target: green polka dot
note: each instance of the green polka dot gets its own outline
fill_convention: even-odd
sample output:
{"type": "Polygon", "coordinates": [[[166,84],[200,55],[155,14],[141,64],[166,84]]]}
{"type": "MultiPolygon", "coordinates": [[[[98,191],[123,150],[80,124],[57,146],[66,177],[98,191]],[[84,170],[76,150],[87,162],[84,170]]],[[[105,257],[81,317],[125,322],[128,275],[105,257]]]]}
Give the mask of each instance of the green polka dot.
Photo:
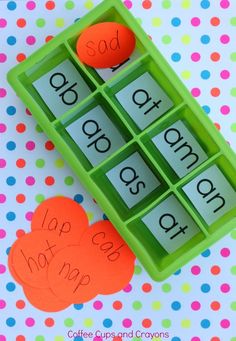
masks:
{"type": "Polygon", "coordinates": [[[230,21],[230,22],[232,26],[236,26],[236,17],[232,17],[230,21]]]}
{"type": "Polygon", "coordinates": [[[40,28],[44,27],[46,23],[45,19],[41,18],[38,18],[36,21],[36,25],[40,28]]]}
{"type": "Polygon", "coordinates": [[[236,301],[233,301],[230,306],[230,308],[234,311],[236,311],[236,301]]]}
{"type": "Polygon", "coordinates": [[[191,291],[191,287],[189,283],[185,283],[181,286],[181,290],[184,292],[182,293],[189,293],[191,291]]]}
{"type": "Polygon", "coordinates": [[[167,319],[163,319],[165,320],[162,320],[162,326],[165,328],[170,328],[171,326],[171,320],[167,319]]]}
{"type": "Polygon", "coordinates": [[[67,327],[71,327],[75,324],[74,323],[73,319],[69,318],[68,318],[64,320],[64,325],[67,327]]]}
{"type": "Polygon", "coordinates": [[[42,159],[37,159],[35,163],[36,165],[36,167],[41,168],[43,168],[45,165],[45,161],[42,159]]]}
{"type": "Polygon", "coordinates": [[[187,80],[191,78],[191,72],[189,70],[185,70],[181,72],[181,77],[185,80],[187,80]]]}
{"type": "Polygon", "coordinates": [[[40,336],[36,336],[35,338],[35,341],[45,341],[45,340],[44,336],[38,335],[40,336]]]}
{"type": "Polygon", "coordinates": [[[192,4],[191,5],[191,0],[183,0],[181,4],[181,7],[184,9],[189,9],[190,8],[192,4]]]}
{"type": "Polygon", "coordinates": [[[131,341],[142,341],[142,338],[137,337],[135,337],[131,339],[133,340],[131,341]]]}
{"type": "Polygon", "coordinates": [[[182,328],[186,328],[186,329],[191,327],[191,321],[189,319],[185,319],[181,321],[181,326],[182,328]]]}
{"type": "Polygon", "coordinates": [[[164,44],[170,44],[172,40],[171,36],[167,35],[164,35],[162,38],[163,45],[164,44]]]}
{"type": "Polygon", "coordinates": [[[142,307],[142,303],[139,301],[134,301],[132,305],[133,309],[136,310],[140,310],[142,307]]]}
{"type": "Polygon", "coordinates": [[[186,45],[190,44],[191,40],[191,36],[186,34],[181,37],[181,42],[185,45],[186,45]]]}
{"type": "Polygon", "coordinates": [[[64,337],[62,336],[55,336],[54,341],[65,341],[64,337]]]}
{"type": "Polygon", "coordinates": [[[138,265],[135,265],[135,269],[134,272],[137,276],[138,275],[142,273],[142,267],[138,265]]]}
{"type": "MultiPolygon", "coordinates": [[[[235,228],[232,232],[231,230],[231,234],[230,234],[232,239],[236,239],[236,230],[235,228]]],[[[234,131],[232,128],[232,126],[231,126],[231,130],[236,132],[236,126],[236,123],[232,125],[234,125],[235,125],[234,129],[235,129],[234,131]]]]}
{"type": "Polygon", "coordinates": [[[170,0],[163,0],[162,3],[162,7],[165,9],[169,9],[170,8],[172,4],[170,0]]]}
{"type": "Polygon", "coordinates": [[[92,327],[94,323],[93,324],[93,319],[89,318],[86,318],[85,320],[84,318],[83,325],[88,328],[92,327]]]}
{"type": "Polygon", "coordinates": [[[63,159],[56,159],[54,163],[56,168],[63,168],[65,164],[63,159]]]}
{"type": "MultiPolygon", "coordinates": [[[[232,132],[236,132],[236,123],[233,123],[231,126],[231,128],[232,132]]],[[[233,239],[236,239],[236,231],[232,231],[231,236],[233,239]]]]}
{"type": "Polygon", "coordinates": [[[152,19],[152,26],[156,27],[160,27],[162,25],[162,21],[161,18],[157,17],[156,17],[152,19]]]}
{"type": "Polygon", "coordinates": [[[42,203],[45,199],[45,196],[42,194],[37,194],[35,197],[35,201],[38,203],[42,203]]]}
{"type": "Polygon", "coordinates": [[[66,9],[70,10],[74,8],[75,6],[75,5],[73,1],[66,1],[65,6],[66,9]]]}
{"type": "Polygon", "coordinates": [[[136,18],[136,22],[137,21],[139,25],[142,25],[142,19],[140,18],[136,18]]]}
{"type": "Polygon", "coordinates": [[[162,291],[166,293],[169,293],[171,290],[172,289],[170,284],[168,283],[164,283],[162,286],[162,291]]]}
{"type": "Polygon", "coordinates": [[[236,97],[236,88],[232,88],[230,94],[232,95],[230,96],[236,97]]]}
{"type": "Polygon", "coordinates": [[[231,269],[231,274],[236,275],[236,265],[234,266],[232,266],[231,269]]]}
{"type": "Polygon", "coordinates": [[[236,52],[232,52],[234,53],[231,53],[230,58],[233,62],[236,62],[236,52]]]}
{"type": "Polygon", "coordinates": [[[93,1],[89,0],[87,0],[84,5],[85,8],[88,9],[88,10],[93,8],[94,6],[94,5],[93,1]]]}
{"type": "Polygon", "coordinates": [[[73,184],[74,182],[74,178],[71,176],[67,176],[66,178],[65,176],[64,183],[68,186],[74,185],[73,184]]]}
{"type": "Polygon", "coordinates": [[[160,301],[155,301],[153,302],[152,303],[152,309],[156,311],[161,309],[162,305],[160,301]]]}
{"type": "Polygon", "coordinates": [[[35,127],[35,131],[39,133],[42,133],[43,131],[41,127],[37,124],[35,127]]]}
{"type": "Polygon", "coordinates": [[[57,18],[55,21],[55,23],[56,27],[60,28],[64,27],[65,23],[64,19],[62,18],[57,18]]]}

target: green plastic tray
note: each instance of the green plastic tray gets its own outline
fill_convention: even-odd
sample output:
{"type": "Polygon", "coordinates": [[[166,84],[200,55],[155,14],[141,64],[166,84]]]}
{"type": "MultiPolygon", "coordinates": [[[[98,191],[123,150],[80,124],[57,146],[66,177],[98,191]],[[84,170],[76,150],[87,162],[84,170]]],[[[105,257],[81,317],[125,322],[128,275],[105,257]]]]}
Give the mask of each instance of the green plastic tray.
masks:
{"type": "MultiPolygon", "coordinates": [[[[8,73],[8,81],[22,100],[85,187],[95,199],[154,280],[160,281],[165,279],[189,261],[236,227],[236,156],[229,146],[154,45],[130,13],[119,0],[105,0],[84,17],[57,36],[8,73]],[[81,64],[77,57],[75,47],[78,37],[85,28],[96,23],[109,21],[121,23],[129,27],[136,34],[138,57],[105,82],[94,69],[81,64]],[[68,132],[67,128],[97,105],[101,106],[123,137],[125,144],[111,155],[94,167],[68,132]],[[69,60],[77,69],[91,90],[91,94],[57,118],[54,115],[32,84],[65,60],[69,60]],[[117,99],[116,94],[145,72],[149,73],[173,102],[173,106],[144,129],[140,129],[117,99]],[[167,252],[158,239],[158,229],[156,236],[144,223],[143,218],[171,195],[173,194],[198,227],[198,232],[183,245],[172,252],[167,252]],[[178,176],[175,170],[156,147],[152,139],[179,120],[182,121],[192,134],[207,155],[206,160],[182,177],[178,176]],[[135,152],[139,153],[146,164],[161,184],[130,209],[105,174],[135,152]],[[218,214],[224,203],[214,184],[209,188],[201,186],[201,192],[210,206],[213,201],[219,218],[208,224],[199,210],[184,192],[183,187],[214,165],[218,167],[234,192],[230,209],[221,215],[218,214]],[[207,196],[211,192],[213,198],[207,196]]],[[[185,154],[181,155],[184,161],[189,158],[190,150],[185,149],[185,154]]],[[[184,152],[183,147],[175,151],[184,152]]],[[[157,225],[164,222],[159,219],[157,225]]]]}

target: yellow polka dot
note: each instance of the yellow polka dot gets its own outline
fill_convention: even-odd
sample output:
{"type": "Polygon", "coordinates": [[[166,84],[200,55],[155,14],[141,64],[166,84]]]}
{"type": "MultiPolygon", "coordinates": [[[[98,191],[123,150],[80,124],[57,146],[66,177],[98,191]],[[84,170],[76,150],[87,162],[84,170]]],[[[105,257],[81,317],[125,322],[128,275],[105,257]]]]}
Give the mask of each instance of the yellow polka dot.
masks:
{"type": "Polygon", "coordinates": [[[181,72],[181,77],[185,80],[187,80],[191,78],[191,72],[189,70],[185,70],[181,72]]]}
{"type": "Polygon", "coordinates": [[[181,326],[182,328],[186,328],[186,329],[191,327],[191,321],[189,319],[185,319],[181,321],[181,326]]]}
{"type": "Polygon", "coordinates": [[[156,27],[160,27],[162,25],[162,21],[161,18],[157,17],[156,17],[152,19],[152,26],[156,27]]]}
{"type": "Polygon", "coordinates": [[[181,288],[184,293],[189,293],[191,291],[191,287],[189,283],[184,283],[181,288]]]}
{"type": "Polygon", "coordinates": [[[192,5],[191,0],[182,0],[181,7],[184,9],[189,9],[192,5]]]}
{"type": "Polygon", "coordinates": [[[84,7],[89,10],[93,8],[94,6],[94,5],[93,1],[89,0],[88,0],[84,3],[84,7]]]}
{"type": "Polygon", "coordinates": [[[55,21],[56,28],[57,27],[61,28],[64,27],[65,23],[64,19],[62,18],[57,18],[55,21]]]}
{"type": "Polygon", "coordinates": [[[87,213],[86,211],[87,215],[87,216],[90,223],[94,218],[94,216],[93,212],[88,211],[87,213]]]}
{"type": "Polygon", "coordinates": [[[190,36],[186,34],[187,35],[183,35],[181,39],[181,42],[185,45],[186,45],[190,44],[191,40],[191,36],[190,36]]]}

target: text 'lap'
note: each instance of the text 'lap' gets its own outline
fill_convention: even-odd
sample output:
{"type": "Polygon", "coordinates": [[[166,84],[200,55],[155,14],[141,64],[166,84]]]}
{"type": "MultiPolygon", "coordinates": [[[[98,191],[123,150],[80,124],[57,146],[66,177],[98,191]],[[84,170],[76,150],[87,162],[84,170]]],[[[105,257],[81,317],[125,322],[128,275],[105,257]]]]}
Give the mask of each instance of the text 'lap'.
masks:
{"type": "Polygon", "coordinates": [[[172,253],[185,244],[197,234],[200,232],[200,231],[196,224],[175,197],[176,196],[172,195],[165,200],[145,216],[142,220],[158,241],[162,246],[168,253],[172,253]]]}
{"type": "Polygon", "coordinates": [[[76,68],[69,60],[65,60],[65,61],[58,65],[53,69],[34,82],[33,85],[36,89],[46,104],[55,116],[58,117],[64,113],[72,108],[91,93],[91,91],[76,68]]]}
{"type": "Polygon", "coordinates": [[[148,72],[146,72],[128,85],[116,94],[118,100],[122,106],[137,125],[140,129],[144,129],[158,118],[169,110],[174,104],[162,89],[151,76],[148,72]]]}
{"type": "Polygon", "coordinates": [[[195,178],[189,183],[182,188],[186,194],[199,213],[203,218],[209,225],[213,223],[235,207],[236,203],[236,193],[228,181],[220,170],[215,164],[195,178]]]}
{"type": "Polygon", "coordinates": [[[68,132],[73,139],[93,166],[95,166],[104,160],[110,155],[124,145],[125,141],[119,132],[108,117],[100,106],[96,107],[74,122],[66,128],[68,132]]]}
{"type": "Polygon", "coordinates": [[[123,200],[129,208],[133,207],[149,194],[157,188],[161,184],[148,167],[138,152],[136,152],[130,156],[106,173],[106,175],[123,200]]]}
{"type": "Polygon", "coordinates": [[[187,128],[182,121],[178,121],[172,125],[164,131],[157,135],[152,140],[156,147],[157,148],[179,177],[183,177],[194,169],[198,166],[203,162],[208,159],[207,155],[202,148],[198,142],[187,128]]]}

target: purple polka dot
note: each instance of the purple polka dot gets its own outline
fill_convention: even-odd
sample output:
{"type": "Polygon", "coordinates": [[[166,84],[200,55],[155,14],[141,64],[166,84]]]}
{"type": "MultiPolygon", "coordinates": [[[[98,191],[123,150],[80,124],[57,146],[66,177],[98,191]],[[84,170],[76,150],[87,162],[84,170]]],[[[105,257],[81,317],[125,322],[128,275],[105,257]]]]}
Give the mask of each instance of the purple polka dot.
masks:
{"type": "Polygon", "coordinates": [[[191,91],[192,95],[195,97],[199,97],[201,94],[201,90],[198,88],[193,88],[191,91]]]}
{"type": "Polygon", "coordinates": [[[220,252],[221,256],[225,258],[229,256],[230,254],[230,249],[228,248],[222,248],[220,252]]]}
{"type": "Polygon", "coordinates": [[[192,310],[197,311],[201,308],[201,306],[200,302],[196,301],[195,301],[191,303],[191,306],[192,310]]]}
{"type": "Polygon", "coordinates": [[[4,229],[0,229],[0,239],[1,239],[5,238],[6,234],[6,231],[4,229]]]}
{"type": "Polygon", "coordinates": [[[224,115],[228,115],[230,112],[230,107],[226,105],[225,105],[220,108],[220,112],[224,115]]]}
{"type": "Polygon", "coordinates": [[[30,10],[34,10],[36,6],[36,3],[33,1],[28,1],[26,5],[27,9],[30,10]]]}
{"type": "Polygon", "coordinates": [[[0,194],[0,203],[4,203],[6,200],[6,196],[4,194],[0,194]]]}
{"type": "Polygon", "coordinates": [[[225,319],[221,320],[220,324],[222,328],[226,329],[230,327],[230,321],[228,319],[225,319]]]}
{"type": "Polygon", "coordinates": [[[221,43],[224,44],[228,44],[230,40],[230,39],[229,35],[224,34],[224,36],[223,34],[220,38],[221,43]]]}
{"type": "Polygon", "coordinates": [[[25,215],[26,220],[28,221],[32,221],[33,213],[34,212],[27,212],[25,215]]]}
{"type": "Polygon", "coordinates": [[[198,52],[195,52],[191,54],[191,57],[192,61],[197,62],[200,60],[201,56],[198,52]]]}
{"type": "Polygon", "coordinates": [[[4,159],[0,159],[0,168],[4,168],[6,165],[6,161],[4,159]]]}
{"type": "Polygon", "coordinates": [[[7,23],[7,22],[4,18],[0,18],[0,28],[2,28],[6,27],[7,23]]]}
{"type": "Polygon", "coordinates": [[[30,45],[34,45],[36,41],[36,38],[33,36],[28,36],[26,39],[27,44],[30,45]]]}
{"type": "Polygon", "coordinates": [[[25,181],[27,185],[31,186],[35,184],[35,178],[31,176],[28,176],[25,181]]]}
{"type": "Polygon", "coordinates": [[[34,150],[35,148],[35,143],[32,141],[28,141],[26,144],[26,149],[30,151],[34,150]]]}
{"type": "Polygon", "coordinates": [[[220,289],[222,293],[228,293],[230,290],[230,285],[226,283],[225,283],[221,285],[220,289]]]}
{"type": "Polygon", "coordinates": [[[221,78],[224,79],[228,79],[230,76],[230,72],[227,70],[222,70],[220,74],[221,78]]]}
{"type": "Polygon", "coordinates": [[[125,2],[124,0],[124,5],[129,9],[131,9],[133,4],[132,3],[130,0],[126,0],[125,2]]]}
{"type": "Polygon", "coordinates": [[[131,284],[129,284],[122,290],[127,293],[131,291],[132,291],[132,288],[131,284]]]}
{"type": "Polygon", "coordinates": [[[2,88],[0,88],[0,98],[2,98],[6,96],[7,94],[7,93],[6,89],[2,88]]]}
{"type": "Polygon", "coordinates": [[[30,327],[34,326],[35,322],[36,321],[32,318],[27,318],[25,321],[26,326],[30,327]]]}
{"type": "Polygon", "coordinates": [[[7,59],[7,55],[3,53],[0,53],[0,63],[4,63],[7,59]]]}
{"type": "Polygon", "coordinates": [[[222,0],[220,3],[221,8],[226,9],[230,6],[230,2],[227,0],[222,0]]]}
{"type": "Polygon", "coordinates": [[[0,309],[4,309],[6,306],[6,302],[4,300],[0,299],[0,309]]]}
{"type": "Polygon", "coordinates": [[[0,274],[2,274],[6,272],[6,268],[5,265],[1,264],[0,265],[0,274]]]}
{"type": "Polygon", "coordinates": [[[104,304],[100,301],[95,301],[93,304],[94,309],[98,310],[102,309],[103,305],[104,304]]]}
{"type": "Polygon", "coordinates": [[[0,335],[0,341],[6,341],[6,339],[4,335],[0,335]]]}
{"type": "Polygon", "coordinates": [[[7,128],[5,124],[1,123],[0,124],[0,133],[4,133],[5,132],[7,128]]]}
{"type": "Polygon", "coordinates": [[[200,19],[201,18],[195,17],[191,19],[191,22],[192,26],[196,27],[200,25],[201,22],[200,19]]]}
{"type": "Polygon", "coordinates": [[[193,266],[191,269],[192,274],[195,275],[199,275],[201,271],[201,268],[198,266],[193,266]]]}
{"type": "Polygon", "coordinates": [[[126,328],[130,328],[132,325],[132,321],[129,319],[127,318],[122,321],[122,325],[126,328]]]}

